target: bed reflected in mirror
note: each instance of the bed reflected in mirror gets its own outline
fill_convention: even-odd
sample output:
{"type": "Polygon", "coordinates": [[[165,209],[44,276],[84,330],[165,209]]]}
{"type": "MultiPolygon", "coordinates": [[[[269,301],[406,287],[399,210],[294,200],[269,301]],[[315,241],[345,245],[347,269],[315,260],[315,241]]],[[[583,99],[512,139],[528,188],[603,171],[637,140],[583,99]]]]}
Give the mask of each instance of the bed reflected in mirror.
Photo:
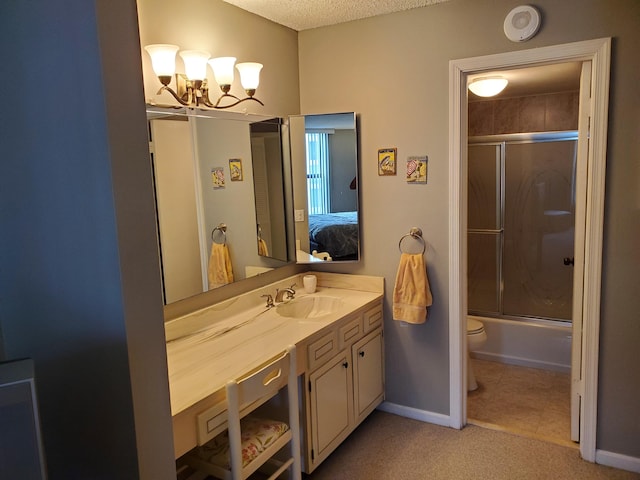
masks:
{"type": "Polygon", "coordinates": [[[296,244],[297,263],[358,261],[360,252],[359,214],[358,203],[358,162],[356,116],[353,112],[334,114],[304,115],[290,117],[290,122],[296,244]]]}

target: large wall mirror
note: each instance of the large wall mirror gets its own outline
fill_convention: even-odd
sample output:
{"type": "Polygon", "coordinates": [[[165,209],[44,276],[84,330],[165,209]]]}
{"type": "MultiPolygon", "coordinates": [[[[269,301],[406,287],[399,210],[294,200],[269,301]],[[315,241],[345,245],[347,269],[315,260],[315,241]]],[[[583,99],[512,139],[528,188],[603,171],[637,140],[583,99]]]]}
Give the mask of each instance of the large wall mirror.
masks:
{"type": "Polygon", "coordinates": [[[360,254],[360,240],[358,196],[358,147],[356,113],[346,113],[291,116],[289,120],[291,147],[296,247],[296,259],[298,263],[358,261],[360,254]]]}
{"type": "Polygon", "coordinates": [[[160,255],[165,305],[292,263],[293,249],[287,235],[286,189],[290,189],[289,168],[283,161],[283,150],[288,160],[288,133],[281,119],[224,112],[205,112],[188,109],[168,109],[149,106],[147,112],[156,197],[160,255]]]}

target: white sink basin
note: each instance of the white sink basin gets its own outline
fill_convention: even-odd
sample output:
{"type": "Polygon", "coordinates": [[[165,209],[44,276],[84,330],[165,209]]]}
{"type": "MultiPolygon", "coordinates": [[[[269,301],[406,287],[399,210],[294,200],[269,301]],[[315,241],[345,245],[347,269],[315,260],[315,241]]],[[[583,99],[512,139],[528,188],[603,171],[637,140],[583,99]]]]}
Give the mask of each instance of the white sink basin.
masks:
{"type": "Polygon", "coordinates": [[[286,303],[279,304],[275,309],[278,314],[284,317],[300,319],[310,319],[323,317],[332,314],[343,305],[343,300],[338,297],[314,295],[297,298],[286,303]]]}

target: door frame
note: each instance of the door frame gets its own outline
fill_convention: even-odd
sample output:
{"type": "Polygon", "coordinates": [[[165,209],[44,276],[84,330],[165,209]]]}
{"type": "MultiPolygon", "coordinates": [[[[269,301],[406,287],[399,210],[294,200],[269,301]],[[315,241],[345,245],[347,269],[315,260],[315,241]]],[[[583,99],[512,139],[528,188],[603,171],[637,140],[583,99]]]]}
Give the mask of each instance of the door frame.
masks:
{"type": "Polygon", "coordinates": [[[466,402],[467,348],[466,327],[467,297],[467,159],[468,123],[467,78],[471,74],[499,69],[514,68],[577,61],[592,61],[592,66],[590,142],[586,173],[586,204],[584,238],[585,255],[582,303],[583,307],[582,366],[583,394],[580,412],[580,454],[586,460],[595,462],[597,411],[597,388],[601,285],[603,228],[611,41],[610,37],[592,40],[449,61],[449,244],[449,311],[450,427],[461,429],[467,422],[466,402]]]}

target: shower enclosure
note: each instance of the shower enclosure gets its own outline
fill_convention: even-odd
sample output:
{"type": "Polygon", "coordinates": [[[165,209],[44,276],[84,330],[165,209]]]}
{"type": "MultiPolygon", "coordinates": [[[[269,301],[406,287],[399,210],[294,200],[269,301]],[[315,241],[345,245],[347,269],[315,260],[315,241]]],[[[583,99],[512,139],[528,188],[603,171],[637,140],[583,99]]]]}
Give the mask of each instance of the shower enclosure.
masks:
{"type": "Polygon", "coordinates": [[[577,131],[536,134],[517,134],[470,138],[468,152],[468,301],[469,314],[512,319],[528,319],[533,318],[561,321],[571,321],[573,269],[576,155],[577,146],[577,131]]]}

